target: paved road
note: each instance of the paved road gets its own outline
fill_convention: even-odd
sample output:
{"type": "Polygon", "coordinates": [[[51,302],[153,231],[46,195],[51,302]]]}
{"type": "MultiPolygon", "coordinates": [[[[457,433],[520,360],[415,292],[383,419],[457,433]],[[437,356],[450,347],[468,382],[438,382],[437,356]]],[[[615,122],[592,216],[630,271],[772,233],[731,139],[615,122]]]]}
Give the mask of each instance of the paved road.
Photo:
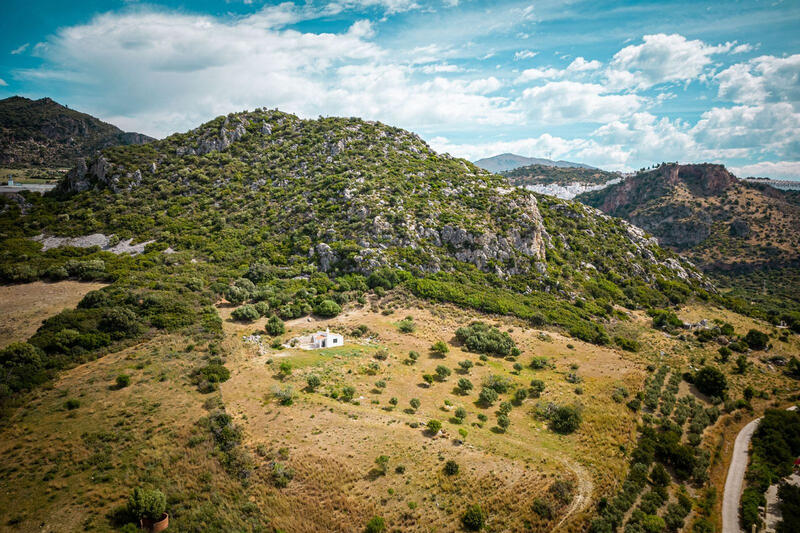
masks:
{"type": "Polygon", "coordinates": [[[725,484],[722,509],[723,526],[722,533],[741,533],[738,513],[744,478],[748,462],[748,452],[751,438],[762,418],[758,418],[747,424],[739,433],[736,438],[732,457],[725,484]]]}
{"type": "Polygon", "coordinates": [[[14,186],[0,185],[0,193],[13,193],[22,191],[26,190],[43,193],[51,190],[55,188],[56,184],[19,184],[14,186]]]}
{"type": "MultiPolygon", "coordinates": [[[[725,484],[722,508],[722,518],[723,522],[722,533],[742,533],[738,515],[740,500],[743,489],[744,478],[748,462],[748,454],[751,438],[762,418],[758,418],[750,422],[740,431],[735,440],[733,453],[725,484]]],[[[788,410],[796,410],[794,406],[788,410]]]]}

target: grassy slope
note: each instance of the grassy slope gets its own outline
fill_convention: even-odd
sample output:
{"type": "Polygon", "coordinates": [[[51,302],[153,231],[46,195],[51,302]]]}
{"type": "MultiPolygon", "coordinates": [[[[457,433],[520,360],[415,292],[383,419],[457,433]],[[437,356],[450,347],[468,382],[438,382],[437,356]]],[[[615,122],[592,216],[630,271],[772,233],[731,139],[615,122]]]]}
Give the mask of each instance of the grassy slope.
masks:
{"type": "MultiPolygon", "coordinates": [[[[55,531],[70,531],[82,526],[105,531],[113,525],[108,516],[134,485],[149,484],[162,488],[169,496],[173,530],[182,531],[209,525],[247,530],[266,524],[288,531],[336,530],[358,531],[373,514],[383,515],[390,525],[407,530],[455,530],[460,512],[469,502],[478,501],[489,511],[490,531],[521,529],[527,519],[534,530],[547,531],[556,523],[539,520],[529,509],[534,496],[545,496],[553,479],[584,480],[579,489],[590,491],[592,501],[614,494],[628,463],[619,445],[631,449],[635,433],[632,413],[609,398],[615,387],[623,383],[634,393],[642,383],[646,363],[668,363],[679,369],[713,359],[716,346],[682,342],[650,329],[644,316],[613,324],[613,332],[639,339],[645,347],[637,355],[587,344],[550,332],[547,339],[512,318],[487,317],[512,336],[523,351],[520,361],[526,364],[532,355],[548,355],[557,364],[554,370],[534,371],[526,367],[516,376],[509,361],[491,357],[485,366],[475,366],[469,376],[476,385],[491,371],[526,385],[535,376],[548,384],[541,400],[563,402],[579,401],[585,406],[583,426],[576,434],[558,437],[530,414],[536,401],[529,399],[511,411],[511,425],[506,435],[492,432],[495,408],[475,406],[476,390],[465,398],[452,392],[459,373],[427,389],[420,377],[442,363],[454,369],[459,360],[479,358],[454,346],[444,359],[429,357],[426,348],[438,338],[450,341],[456,328],[480,316],[451,306],[431,306],[392,292],[386,298],[321,323],[305,318],[290,322],[287,336],[327,326],[345,331],[363,323],[378,334],[378,344],[391,352],[376,376],[363,374],[375,348],[350,345],[338,351],[307,352],[283,351],[260,355],[240,337],[264,325],[224,322],[226,337],[221,347],[233,376],[221,389],[223,402],[245,432],[244,445],[255,459],[256,469],[248,487],[227,474],[213,455],[209,435],[195,423],[208,412],[202,405],[218,394],[202,395],[188,382],[188,375],[207,355],[203,345],[187,351],[192,340],[179,335],[165,335],[64,372],[51,388],[37,390],[0,433],[0,474],[10,482],[0,496],[0,522],[13,530],[36,531],[44,524],[55,531]],[[445,398],[468,409],[466,444],[457,447],[448,439],[433,439],[407,424],[437,417],[452,438],[458,431],[443,407],[445,398]],[[268,471],[280,448],[288,448],[288,463],[297,473],[286,489],[272,488],[268,471]],[[354,385],[360,405],[345,404],[324,395],[326,389],[354,385]],[[292,385],[299,394],[293,406],[279,406],[270,395],[274,386],[292,385]],[[584,380],[581,397],[564,378],[573,363],[584,380]],[[395,323],[407,315],[413,315],[419,328],[412,334],[399,334],[395,323]],[[382,453],[390,456],[388,476],[374,476],[374,458],[382,453]],[[310,371],[324,377],[317,394],[301,390],[310,371]],[[108,388],[120,371],[132,375],[132,386],[118,391],[108,388]],[[462,466],[456,479],[441,474],[442,461],[453,458],[462,466]],[[279,361],[291,361],[295,367],[290,378],[280,379],[276,368],[279,361]],[[423,355],[414,367],[400,363],[412,348],[423,355]],[[423,401],[417,414],[403,412],[412,396],[423,401]],[[62,407],[67,398],[79,398],[82,406],[72,412],[62,407]],[[471,425],[484,412],[490,420],[482,429],[471,425]],[[385,410],[392,395],[399,399],[398,409],[385,410]],[[381,378],[388,384],[382,393],[373,384],[381,378]],[[406,466],[405,475],[393,473],[398,463],[406,466]],[[394,309],[388,316],[378,311],[394,309]]],[[[755,368],[743,376],[730,374],[731,396],[737,399],[746,384],[784,396],[796,384],[771,371],[755,354],[749,357],[755,368]]],[[[679,314],[683,319],[725,318],[741,333],[757,324],[753,320],[702,304],[685,307],[679,314]]],[[[718,434],[730,426],[725,415],[707,434],[705,446],[720,446],[718,434]]],[[[569,522],[577,531],[592,508],[581,499],[569,522]]],[[[798,340],[793,336],[788,344],[773,339],[775,354],[799,354],[798,340]]],[[[719,464],[712,466],[712,481],[719,482],[719,464]]],[[[768,402],[756,400],[756,412],[768,402]]],[[[226,319],[231,309],[219,309],[226,319]]]]}
{"type": "Polygon", "coordinates": [[[0,314],[4,317],[3,322],[0,326],[0,348],[4,347],[13,342],[24,342],[35,333],[43,320],[57,313],[65,308],[74,308],[86,293],[103,287],[107,284],[99,283],[67,281],[59,283],[36,282],[19,286],[0,286],[0,314]]]}

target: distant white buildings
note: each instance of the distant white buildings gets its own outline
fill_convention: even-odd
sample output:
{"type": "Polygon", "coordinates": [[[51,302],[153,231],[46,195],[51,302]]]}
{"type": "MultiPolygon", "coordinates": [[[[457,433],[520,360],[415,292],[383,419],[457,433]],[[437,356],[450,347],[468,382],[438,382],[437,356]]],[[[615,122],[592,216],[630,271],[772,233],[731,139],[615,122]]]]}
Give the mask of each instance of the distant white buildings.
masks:
{"type": "Polygon", "coordinates": [[[309,335],[298,337],[292,340],[292,344],[301,349],[307,350],[327,348],[342,346],[344,342],[343,335],[332,333],[327,328],[326,331],[319,331],[309,335]]]}

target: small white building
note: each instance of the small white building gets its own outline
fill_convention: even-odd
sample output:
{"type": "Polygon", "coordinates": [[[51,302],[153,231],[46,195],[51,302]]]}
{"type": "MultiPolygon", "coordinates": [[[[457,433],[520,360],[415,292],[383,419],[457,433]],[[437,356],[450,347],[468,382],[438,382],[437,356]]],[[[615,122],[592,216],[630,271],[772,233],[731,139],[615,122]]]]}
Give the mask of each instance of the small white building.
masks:
{"type": "Polygon", "coordinates": [[[343,345],[343,335],[332,333],[327,328],[326,331],[319,331],[310,335],[299,337],[296,340],[296,345],[300,348],[306,350],[328,348],[335,347],[343,345]]]}

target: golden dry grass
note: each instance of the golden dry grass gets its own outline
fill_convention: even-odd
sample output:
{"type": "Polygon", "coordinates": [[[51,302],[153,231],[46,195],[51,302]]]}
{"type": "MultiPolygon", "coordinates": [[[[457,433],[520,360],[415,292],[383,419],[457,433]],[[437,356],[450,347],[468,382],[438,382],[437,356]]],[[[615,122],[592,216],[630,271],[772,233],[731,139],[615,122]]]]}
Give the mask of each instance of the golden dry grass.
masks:
{"type": "Polygon", "coordinates": [[[103,287],[107,284],[87,282],[64,281],[55,283],[37,282],[25,284],[0,286],[0,314],[3,318],[0,322],[0,349],[14,342],[24,341],[34,334],[44,319],[54,315],[66,308],[74,308],[86,293],[103,287]]]}
{"type": "MultiPolygon", "coordinates": [[[[633,313],[631,320],[611,324],[612,333],[638,339],[644,348],[636,354],[586,344],[556,333],[531,329],[515,319],[483,316],[446,305],[432,305],[396,294],[328,320],[302,319],[288,322],[285,338],[327,327],[345,333],[346,347],[318,351],[282,350],[261,354],[241,336],[262,329],[265,319],[247,325],[229,321],[231,308],[220,308],[226,335],[219,348],[232,374],[219,393],[199,394],[188,375],[210,355],[204,346],[186,349],[192,341],[179,335],[161,336],[62,373],[53,386],[39,389],[0,431],[0,528],[22,531],[112,530],[108,514],[124,501],[131,488],[142,484],[161,488],[169,495],[174,530],[197,528],[249,530],[264,522],[281,531],[360,531],[372,515],[383,516],[391,528],[404,531],[455,531],[465,506],[478,501],[489,514],[488,531],[547,531],[563,524],[562,530],[582,531],[598,497],[613,496],[624,476],[636,435],[634,415],[610,396],[621,385],[634,394],[641,386],[649,364],[670,364],[677,371],[715,356],[716,344],[687,343],[652,330],[644,313],[633,313]],[[228,412],[244,430],[244,444],[257,466],[247,487],[222,469],[206,430],[196,424],[208,412],[203,403],[220,394],[228,412]],[[526,367],[517,374],[512,361],[490,357],[486,363],[455,345],[454,330],[478,318],[509,332],[523,352],[518,361],[526,367]],[[521,387],[541,378],[547,387],[540,400],[528,399],[510,411],[511,425],[504,434],[494,432],[496,405],[488,409],[475,403],[482,379],[491,374],[503,375],[521,387]],[[582,403],[584,422],[575,434],[563,436],[553,433],[533,415],[536,402],[582,403]],[[574,503],[556,505],[557,516],[548,522],[530,510],[534,497],[552,498],[546,489],[559,478],[576,484],[574,503]],[[467,397],[454,392],[458,362],[467,358],[476,363],[467,376],[476,387],[467,397]],[[271,462],[286,462],[297,475],[281,490],[271,484],[271,462]],[[442,363],[454,371],[444,383],[425,386],[421,377],[442,363]],[[272,396],[273,388],[292,386],[297,394],[293,406],[280,406],[272,396]],[[378,335],[372,343],[357,344],[349,331],[362,324],[378,335]],[[346,385],[355,386],[357,403],[341,403],[329,395],[346,385]],[[526,365],[534,355],[546,355],[556,364],[554,369],[533,371],[526,365]],[[446,437],[431,438],[420,424],[434,418],[442,421],[446,437]],[[445,358],[431,357],[427,348],[438,339],[453,343],[445,358]],[[374,376],[365,372],[379,347],[390,353],[374,376]],[[320,375],[323,383],[315,394],[303,389],[309,373],[320,375]],[[374,461],[378,455],[390,456],[387,476],[376,475],[374,461]],[[411,334],[399,333],[397,322],[411,315],[418,328],[411,334]],[[131,374],[132,385],[120,391],[110,387],[119,373],[131,374]],[[564,378],[571,370],[583,377],[581,396],[564,378]],[[441,467],[452,458],[462,467],[457,476],[445,476],[441,467]],[[458,405],[469,411],[464,425],[449,420],[458,405]],[[278,375],[278,364],[288,362],[294,367],[288,379],[278,375]],[[403,364],[410,349],[422,354],[416,365],[403,364]],[[79,399],[81,406],[72,412],[63,407],[67,398],[79,399]],[[469,432],[462,446],[453,442],[462,426],[469,432]],[[421,399],[418,412],[405,412],[411,398],[421,399]],[[489,421],[478,428],[478,413],[487,415],[489,421]],[[400,402],[395,409],[388,402],[393,396],[400,402]]],[[[735,398],[747,384],[786,392],[796,385],[759,360],[764,354],[750,354],[754,371],[730,377],[735,398]]],[[[721,318],[732,322],[739,334],[754,326],[769,332],[767,325],[705,305],[694,305],[678,313],[685,320],[721,318]]],[[[721,459],[712,467],[712,482],[719,485],[728,440],[738,422],[725,415],[707,434],[710,450],[722,441],[721,459]]],[[[797,338],[787,344],[776,341],[775,353],[797,353],[797,338]]],[[[769,403],[760,400],[755,403],[757,413],[769,403]]]]}

